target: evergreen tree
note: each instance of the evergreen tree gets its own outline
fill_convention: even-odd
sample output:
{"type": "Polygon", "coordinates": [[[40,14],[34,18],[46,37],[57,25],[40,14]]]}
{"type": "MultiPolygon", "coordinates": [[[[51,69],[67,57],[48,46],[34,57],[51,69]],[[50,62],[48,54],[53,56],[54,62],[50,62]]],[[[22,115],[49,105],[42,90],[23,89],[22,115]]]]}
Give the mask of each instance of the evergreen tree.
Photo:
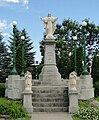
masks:
{"type": "MultiPolygon", "coordinates": [[[[76,51],[76,65],[77,75],[80,76],[83,70],[82,59],[83,61],[83,50],[82,46],[81,46],[77,48],[76,51]]],[[[74,52],[73,50],[73,55],[71,57],[71,72],[75,70],[74,65],[74,52]]]]}
{"type": "Polygon", "coordinates": [[[28,34],[24,28],[21,33],[22,34],[20,35],[25,37],[24,43],[25,55],[25,71],[29,70],[29,71],[33,72],[32,73],[34,79],[34,76],[36,76],[36,72],[34,75],[33,71],[35,71],[34,58],[35,52],[33,52],[33,47],[34,49],[33,45],[33,41],[32,43],[31,40],[29,36],[28,35],[28,34]]]}
{"type": "MultiPolygon", "coordinates": [[[[34,68],[33,69],[34,63],[34,58],[35,52],[33,52],[33,42],[31,42],[31,40],[29,36],[28,35],[28,34],[24,28],[22,31],[19,31],[16,27],[16,35],[15,33],[16,41],[16,68],[19,75],[21,74],[22,66],[22,43],[21,36],[23,36],[26,38],[23,40],[24,50],[24,55],[25,59],[24,57],[25,63],[25,73],[28,69],[31,73],[32,72],[34,68]]],[[[10,44],[9,46],[12,56],[13,54],[12,55],[13,49],[13,35],[14,37],[13,33],[11,38],[10,36],[10,42],[9,40],[10,44]]]]}
{"type": "Polygon", "coordinates": [[[92,72],[91,72],[93,80],[95,91],[95,96],[99,96],[99,55],[97,54],[95,54],[93,58],[92,65],[92,72]]]}
{"type": "Polygon", "coordinates": [[[8,76],[10,73],[10,59],[7,47],[5,44],[2,40],[3,40],[3,37],[0,33],[0,82],[5,82],[5,80],[8,76]]]}

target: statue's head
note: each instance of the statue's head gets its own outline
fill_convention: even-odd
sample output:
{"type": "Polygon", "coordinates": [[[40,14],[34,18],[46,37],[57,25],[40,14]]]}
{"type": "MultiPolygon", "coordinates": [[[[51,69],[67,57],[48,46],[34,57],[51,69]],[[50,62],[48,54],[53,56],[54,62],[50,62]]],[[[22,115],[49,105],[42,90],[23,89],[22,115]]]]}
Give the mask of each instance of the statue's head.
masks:
{"type": "Polygon", "coordinates": [[[48,13],[48,17],[51,17],[51,13],[48,13]]]}
{"type": "Polygon", "coordinates": [[[30,72],[28,70],[25,74],[25,79],[32,79],[32,76],[30,72]]]}
{"type": "Polygon", "coordinates": [[[73,78],[75,76],[76,78],[77,74],[74,70],[73,72],[70,73],[69,78],[73,78]]]}

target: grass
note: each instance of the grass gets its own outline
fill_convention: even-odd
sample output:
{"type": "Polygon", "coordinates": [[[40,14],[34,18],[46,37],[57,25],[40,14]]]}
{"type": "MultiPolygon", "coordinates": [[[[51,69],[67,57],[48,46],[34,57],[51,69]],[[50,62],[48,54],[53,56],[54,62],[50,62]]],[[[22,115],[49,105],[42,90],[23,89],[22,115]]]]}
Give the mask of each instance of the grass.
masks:
{"type": "Polygon", "coordinates": [[[96,98],[94,99],[99,102],[99,97],[98,97],[96,98]]]}
{"type": "Polygon", "coordinates": [[[79,100],[79,107],[87,107],[85,108],[90,107],[91,107],[90,102],[92,102],[94,100],[92,99],[89,100],[85,101],[87,100],[83,101],[85,100],[79,100]]]}
{"type": "Polygon", "coordinates": [[[73,115],[73,120],[84,120],[82,119],[77,115],[73,115]]]}
{"type": "Polygon", "coordinates": [[[5,98],[0,98],[0,115],[9,115],[11,119],[12,120],[30,120],[30,116],[27,115],[26,109],[22,106],[22,102],[20,101],[9,100],[5,98]],[[18,119],[19,118],[21,119],[18,119]]]}

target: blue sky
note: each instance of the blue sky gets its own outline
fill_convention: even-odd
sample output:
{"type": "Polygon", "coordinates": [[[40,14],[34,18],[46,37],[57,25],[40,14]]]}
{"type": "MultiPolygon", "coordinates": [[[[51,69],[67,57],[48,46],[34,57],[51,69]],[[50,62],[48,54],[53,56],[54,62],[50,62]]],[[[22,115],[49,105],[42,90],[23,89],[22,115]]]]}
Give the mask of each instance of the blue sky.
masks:
{"type": "Polygon", "coordinates": [[[17,21],[17,26],[20,30],[24,28],[25,28],[33,42],[34,48],[34,49],[36,52],[35,60],[41,61],[40,60],[41,58],[39,50],[39,42],[42,40],[43,36],[44,28],[43,23],[40,19],[40,17],[46,17],[49,12],[55,17],[58,17],[58,19],[57,23],[61,23],[65,18],[70,18],[70,19],[78,21],[80,24],[84,18],[90,18],[91,23],[92,22],[94,21],[95,24],[99,25],[99,0],[0,0],[0,31],[4,36],[4,40],[8,45],[8,37],[9,35],[12,31],[11,24],[13,20],[17,21]]]}

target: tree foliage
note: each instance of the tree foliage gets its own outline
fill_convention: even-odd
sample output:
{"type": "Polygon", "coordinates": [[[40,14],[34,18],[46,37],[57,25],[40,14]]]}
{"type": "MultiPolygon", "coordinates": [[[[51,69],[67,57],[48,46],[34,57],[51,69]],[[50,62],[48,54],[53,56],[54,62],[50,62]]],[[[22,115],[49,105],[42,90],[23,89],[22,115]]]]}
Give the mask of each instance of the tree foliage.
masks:
{"type": "MultiPolygon", "coordinates": [[[[76,59],[77,67],[77,73],[79,76],[82,72],[82,68],[83,68],[82,64],[83,58],[83,51],[84,35],[86,38],[86,42],[87,64],[89,63],[89,59],[90,55],[92,57],[95,51],[98,51],[99,53],[99,26],[97,26],[93,23],[91,23],[89,19],[85,19],[86,23],[87,21],[86,32],[84,33],[82,25],[77,22],[70,19],[64,19],[62,23],[56,25],[56,30],[54,34],[54,35],[56,38],[56,60],[58,69],[62,76],[62,78],[68,78],[70,72],[74,70],[74,49],[75,43],[76,41],[77,55],[76,59]],[[77,36],[77,40],[75,41],[73,40],[73,36],[77,36]],[[71,56],[69,55],[71,52],[71,56]]],[[[43,57],[42,62],[44,59],[44,41],[43,39],[40,43],[40,48],[41,54],[43,57]]],[[[92,59],[91,60],[92,62],[92,59]]]]}
{"type": "Polygon", "coordinates": [[[92,65],[92,72],[91,72],[93,80],[95,91],[95,96],[99,96],[99,57],[96,53],[93,58],[92,65]]]}
{"type": "Polygon", "coordinates": [[[10,60],[12,59],[10,59],[7,47],[5,44],[5,42],[3,42],[3,37],[0,33],[0,82],[5,82],[5,80],[8,76],[10,73],[10,60]]]}
{"type": "MultiPolygon", "coordinates": [[[[33,48],[33,41],[32,43],[29,35],[28,37],[28,34],[24,28],[22,31],[19,31],[16,27],[16,34],[15,35],[16,41],[15,45],[16,43],[15,47],[16,45],[16,65],[17,71],[19,75],[21,74],[22,66],[22,43],[23,41],[24,49],[24,55],[25,67],[25,71],[29,70],[32,74],[34,67],[33,69],[34,63],[34,58],[35,52],[33,50],[34,46],[33,48]],[[22,42],[21,37],[22,36],[26,37],[25,38],[22,42]]],[[[14,34],[13,32],[12,37],[10,37],[9,43],[10,43],[9,47],[11,52],[11,56],[13,56],[12,52],[13,54],[13,40],[14,42],[13,38],[14,34]]]]}

